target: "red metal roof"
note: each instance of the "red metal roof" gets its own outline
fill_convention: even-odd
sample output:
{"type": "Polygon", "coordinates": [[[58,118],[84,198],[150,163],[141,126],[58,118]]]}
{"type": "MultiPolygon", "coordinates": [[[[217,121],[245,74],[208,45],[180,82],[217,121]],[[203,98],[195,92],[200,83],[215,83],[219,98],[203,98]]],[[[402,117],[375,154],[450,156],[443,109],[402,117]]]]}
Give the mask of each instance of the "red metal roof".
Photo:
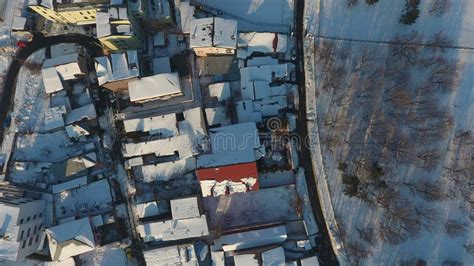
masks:
{"type": "Polygon", "coordinates": [[[215,180],[219,182],[227,180],[227,181],[240,182],[242,178],[249,178],[251,177],[257,179],[257,181],[251,190],[258,190],[259,185],[258,183],[258,175],[257,166],[255,162],[250,163],[245,163],[233,165],[212,168],[208,168],[200,169],[196,170],[196,174],[199,180],[215,180]]]}

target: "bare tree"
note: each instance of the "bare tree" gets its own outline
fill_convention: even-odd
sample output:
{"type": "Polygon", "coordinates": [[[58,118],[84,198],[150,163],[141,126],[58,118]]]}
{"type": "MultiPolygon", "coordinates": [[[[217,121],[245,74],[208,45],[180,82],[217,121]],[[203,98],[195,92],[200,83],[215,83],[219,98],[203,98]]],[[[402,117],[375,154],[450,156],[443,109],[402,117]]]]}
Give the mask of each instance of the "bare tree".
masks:
{"type": "Polygon", "coordinates": [[[358,0],[347,0],[347,5],[348,7],[352,7],[356,5],[358,2],[358,0]]]}
{"type": "Polygon", "coordinates": [[[395,90],[386,97],[385,98],[385,102],[390,102],[394,107],[399,108],[404,108],[410,106],[412,103],[412,97],[411,92],[405,89],[400,89],[402,90],[395,90]]]}
{"type": "Polygon", "coordinates": [[[406,240],[408,237],[405,233],[392,224],[387,222],[380,224],[378,228],[378,235],[379,237],[382,241],[392,245],[397,245],[406,240]]]}
{"type": "Polygon", "coordinates": [[[451,0],[433,0],[429,12],[431,15],[440,16],[448,12],[451,6],[451,0]]]}
{"type": "Polygon", "coordinates": [[[360,239],[361,239],[366,242],[369,246],[371,246],[375,245],[377,240],[376,233],[376,229],[372,227],[368,227],[362,228],[356,227],[357,232],[358,231],[360,239]]]}
{"type": "Polygon", "coordinates": [[[348,255],[353,259],[353,264],[356,265],[360,265],[363,259],[365,259],[372,255],[372,251],[361,242],[359,241],[351,241],[345,245],[346,250],[348,255]]]}
{"type": "Polygon", "coordinates": [[[414,208],[417,215],[421,218],[421,223],[424,228],[428,231],[430,232],[434,232],[435,231],[437,227],[436,226],[437,222],[441,219],[441,215],[438,209],[432,206],[429,206],[421,205],[414,208]]]}
{"type": "Polygon", "coordinates": [[[402,183],[409,188],[411,192],[415,193],[420,196],[424,199],[431,202],[436,201],[442,201],[447,199],[447,194],[443,187],[443,183],[438,181],[421,180],[416,182],[408,182],[402,183]]]}
{"type": "Polygon", "coordinates": [[[376,195],[376,202],[381,206],[385,208],[389,208],[392,204],[399,202],[400,198],[400,192],[390,187],[387,188],[379,191],[378,191],[376,195]]]}
{"type": "Polygon", "coordinates": [[[415,156],[423,162],[422,167],[428,170],[431,170],[435,168],[439,165],[439,163],[441,156],[439,149],[433,149],[428,149],[420,152],[415,156]]]}
{"type": "Polygon", "coordinates": [[[400,266],[426,266],[427,264],[427,263],[424,259],[418,258],[411,258],[413,259],[402,261],[400,264],[400,266]]]}
{"type": "Polygon", "coordinates": [[[459,261],[451,259],[447,259],[443,261],[442,266],[463,266],[463,263],[459,261]]]}
{"type": "Polygon", "coordinates": [[[442,31],[435,33],[429,41],[428,40],[427,46],[430,46],[430,49],[433,51],[439,51],[443,52],[445,51],[447,47],[449,47],[453,45],[453,40],[445,35],[444,34],[442,31]]]}
{"type": "Polygon", "coordinates": [[[405,35],[398,35],[390,41],[394,44],[390,46],[392,56],[402,59],[411,64],[416,64],[420,54],[421,46],[418,45],[422,42],[422,37],[416,30],[410,33],[405,35]]]}
{"type": "Polygon", "coordinates": [[[444,232],[449,236],[453,238],[461,235],[465,233],[467,229],[466,223],[465,225],[464,223],[454,220],[447,220],[444,225],[444,232]]]}
{"type": "Polygon", "coordinates": [[[435,65],[430,74],[428,79],[430,83],[440,90],[447,92],[454,91],[459,86],[460,72],[462,65],[458,61],[452,60],[446,62],[443,64],[435,65]]]}

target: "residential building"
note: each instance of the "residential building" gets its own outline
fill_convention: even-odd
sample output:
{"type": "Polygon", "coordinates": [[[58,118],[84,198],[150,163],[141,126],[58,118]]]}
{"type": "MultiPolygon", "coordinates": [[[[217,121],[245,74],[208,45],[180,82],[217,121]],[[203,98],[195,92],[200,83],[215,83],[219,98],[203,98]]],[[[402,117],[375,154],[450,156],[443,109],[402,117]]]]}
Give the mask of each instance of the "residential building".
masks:
{"type": "Polygon", "coordinates": [[[104,56],[94,58],[95,62],[95,69],[99,85],[114,92],[124,91],[128,89],[128,84],[129,82],[138,78],[140,74],[140,67],[138,59],[138,54],[137,50],[129,50],[121,52],[114,53],[104,56]]]}
{"type": "Polygon", "coordinates": [[[216,17],[211,17],[207,18],[193,19],[190,24],[190,48],[193,49],[197,56],[220,55],[231,55],[235,53],[237,42],[237,22],[233,20],[224,19],[216,17]]]}
{"type": "Polygon", "coordinates": [[[196,247],[192,244],[185,244],[185,245],[162,247],[154,249],[144,250],[143,254],[147,265],[199,265],[198,256],[201,256],[196,251],[196,247]]]}
{"type": "Polygon", "coordinates": [[[0,224],[2,225],[0,228],[0,261],[5,260],[16,261],[21,260],[37,251],[42,241],[42,235],[44,230],[45,214],[45,201],[36,197],[28,196],[23,190],[6,183],[0,183],[0,224]]]}
{"type": "Polygon", "coordinates": [[[163,100],[172,98],[178,96],[182,96],[182,91],[179,78],[178,73],[165,73],[163,74],[159,74],[152,76],[146,77],[136,80],[129,82],[129,89],[130,101],[142,103],[159,99],[163,100]]]}
{"type": "Polygon", "coordinates": [[[92,25],[95,23],[96,15],[96,9],[93,7],[65,10],[63,11],[56,11],[52,6],[38,5],[34,0],[35,4],[29,6],[31,9],[46,19],[53,22],[63,24],[88,25],[92,25]]]}
{"type": "Polygon", "coordinates": [[[88,218],[81,218],[83,219],[76,220],[62,224],[46,229],[46,234],[49,246],[50,254],[52,261],[62,260],[81,254],[91,251],[95,249],[95,241],[91,226],[88,218]]]}
{"type": "Polygon", "coordinates": [[[127,11],[127,7],[110,7],[109,10],[97,12],[96,17],[96,23],[97,37],[107,51],[115,51],[137,49],[144,47],[144,40],[142,31],[138,25],[138,23],[133,17],[129,17],[127,11]]]}
{"type": "Polygon", "coordinates": [[[287,232],[285,226],[281,225],[282,226],[278,226],[255,230],[251,231],[241,232],[225,235],[221,236],[220,241],[222,244],[222,250],[226,252],[231,251],[235,251],[258,247],[283,243],[287,238],[287,232]]]}
{"type": "Polygon", "coordinates": [[[43,63],[43,73],[46,77],[44,83],[48,93],[54,92],[62,90],[62,86],[58,81],[57,76],[51,68],[55,69],[58,75],[63,81],[76,79],[81,77],[85,77],[87,71],[87,67],[86,58],[81,54],[77,53],[69,54],[54,58],[46,59],[43,63]]]}
{"type": "Polygon", "coordinates": [[[206,218],[206,215],[200,215],[202,216],[191,218],[174,220],[170,220],[154,222],[144,223],[137,226],[137,231],[145,242],[151,242],[156,241],[161,242],[181,240],[198,238],[203,237],[209,235],[209,231],[206,218]]]}

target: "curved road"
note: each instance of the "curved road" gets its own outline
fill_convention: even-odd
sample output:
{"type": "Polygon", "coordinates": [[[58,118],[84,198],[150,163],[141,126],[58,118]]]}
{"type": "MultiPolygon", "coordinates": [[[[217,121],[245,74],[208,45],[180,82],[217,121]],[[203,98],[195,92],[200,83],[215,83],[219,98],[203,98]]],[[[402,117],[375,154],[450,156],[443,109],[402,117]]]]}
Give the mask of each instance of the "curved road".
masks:
{"type": "Polygon", "coordinates": [[[3,87],[3,95],[0,104],[0,147],[3,142],[4,130],[3,125],[8,113],[12,110],[14,99],[16,84],[18,75],[21,68],[27,58],[35,52],[46,47],[63,43],[76,43],[89,49],[95,57],[103,53],[99,41],[89,36],[78,34],[73,34],[50,36],[46,37],[41,34],[34,35],[34,39],[23,48],[18,49],[14,58],[8,70],[3,87]]]}

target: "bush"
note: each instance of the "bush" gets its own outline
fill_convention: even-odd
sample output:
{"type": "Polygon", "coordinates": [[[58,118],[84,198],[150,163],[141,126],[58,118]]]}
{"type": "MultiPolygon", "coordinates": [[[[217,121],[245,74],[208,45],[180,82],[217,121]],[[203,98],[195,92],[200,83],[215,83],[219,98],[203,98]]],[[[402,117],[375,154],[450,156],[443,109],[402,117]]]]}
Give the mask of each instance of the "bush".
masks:
{"type": "Polygon", "coordinates": [[[357,196],[358,192],[358,189],[360,182],[358,177],[354,175],[351,175],[343,174],[342,179],[343,184],[345,185],[345,189],[344,190],[345,194],[351,197],[353,196],[357,196]]]}
{"type": "Polygon", "coordinates": [[[338,170],[342,171],[340,172],[344,172],[346,171],[348,166],[347,163],[341,162],[339,162],[338,165],[338,170]]]}
{"type": "Polygon", "coordinates": [[[401,24],[410,25],[414,24],[419,16],[420,11],[418,10],[420,9],[411,9],[401,16],[400,21],[401,24]]]}
{"type": "Polygon", "coordinates": [[[372,5],[379,2],[379,0],[366,0],[366,2],[368,5],[372,5]]]}

